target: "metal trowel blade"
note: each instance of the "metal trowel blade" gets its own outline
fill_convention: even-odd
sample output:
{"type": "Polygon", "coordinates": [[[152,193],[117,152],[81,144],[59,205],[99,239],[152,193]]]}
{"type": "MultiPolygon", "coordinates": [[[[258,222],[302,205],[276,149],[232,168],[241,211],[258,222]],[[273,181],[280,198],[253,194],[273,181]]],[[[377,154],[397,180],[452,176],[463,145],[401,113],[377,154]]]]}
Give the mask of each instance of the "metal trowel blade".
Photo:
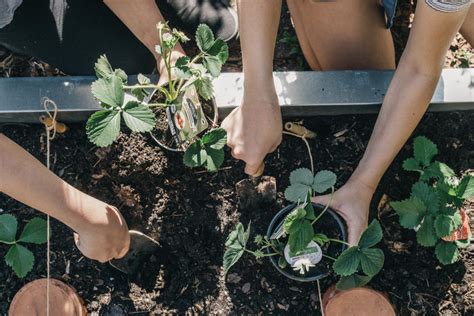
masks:
{"type": "Polygon", "coordinates": [[[140,268],[143,262],[149,258],[152,254],[159,250],[160,245],[157,241],[150,237],[138,231],[130,230],[130,247],[128,253],[123,257],[119,259],[114,259],[109,261],[110,265],[122,272],[127,274],[132,275],[136,274],[140,268]]]}

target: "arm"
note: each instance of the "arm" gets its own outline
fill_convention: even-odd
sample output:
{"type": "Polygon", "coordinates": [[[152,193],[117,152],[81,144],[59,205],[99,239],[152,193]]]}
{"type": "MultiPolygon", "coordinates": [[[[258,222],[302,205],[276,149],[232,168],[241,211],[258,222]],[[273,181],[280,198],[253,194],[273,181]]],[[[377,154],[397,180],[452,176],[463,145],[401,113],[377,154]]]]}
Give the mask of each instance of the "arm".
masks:
{"type": "MultiPolygon", "coordinates": [[[[418,1],[413,27],[407,45],[389,88],[365,153],[358,166],[347,183],[336,192],[331,206],[341,214],[348,224],[349,243],[357,244],[361,234],[367,226],[369,209],[371,200],[379,181],[423,116],[431,100],[441,73],[447,49],[467,14],[467,10],[453,13],[442,13],[434,10],[423,1],[418,1]]],[[[321,196],[314,200],[319,203],[326,204],[330,201],[330,196],[321,196]]]]}
{"type": "MultiPolygon", "coordinates": [[[[104,2],[114,13],[147,48],[154,55],[157,62],[158,70],[161,75],[165,70],[165,66],[161,59],[160,55],[156,53],[155,46],[160,44],[159,39],[158,32],[156,27],[159,22],[163,22],[165,21],[154,0],[127,1],[119,0],[104,0],[104,2]]],[[[180,57],[186,54],[180,44],[178,43],[175,51],[172,55],[172,59],[173,63],[180,57]]]]}
{"type": "Polygon", "coordinates": [[[281,8],[281,0],[262,1],[246,0],[238,1],[240,33],[243,63],[244,78],[244,95],[242,105],[231,113],[224,121],[222,125],[228,132],[228,144],[231,148],[233,157],[246,161],[246,173],[252,175],[257,172],[266,154],[273,151],[281,143],[282,129],[281,114],[273,82],[273,59],[281,8]]]}
{"type": "Polygon", "coordinates": [[[103,262],[123,256],[128,251],[129,243],[129,238],[127,225],[118,210],[76,189],[59,178],[28,153],[5,136],[0,133],[0,191],[27,205],[53,217],[67,225],[77,233],[75,240],[79,248],[85,256],[103,262]]]}

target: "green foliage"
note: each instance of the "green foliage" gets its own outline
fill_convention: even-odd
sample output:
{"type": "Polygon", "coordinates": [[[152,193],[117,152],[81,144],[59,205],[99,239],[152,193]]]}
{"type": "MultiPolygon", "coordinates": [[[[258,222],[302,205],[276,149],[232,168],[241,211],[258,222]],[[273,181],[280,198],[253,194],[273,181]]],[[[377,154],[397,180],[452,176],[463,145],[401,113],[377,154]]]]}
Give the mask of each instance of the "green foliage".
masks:
{"type": "Polygon", "coordinates": [[[297,203],[303,203],[307,201],[308,195],[312,196],[314,192],[323,193],[335,185],[337,177],[333,172],[325,170],[319,172],[314,176],[309,169],[301,168],[293,171],[290,175],[290,186],[285,191],[285,198],[289,201],[297,203]]]}
{"type": "Polygon", "coordinates": [[[399,216],[400,224],[405,228],[417,230],[417,242],[424,247],[436,247],[435,252],[438,259],[442,264],[449,264],[457,261],[459,257],[459,248],[463,248],[471,240],[463,241],[444,241],[442,238],[451,236],[462,224],[460,209],[466,200],[474,195],[474,176],[467,175],[459,179],[451,168],[443,163],[432,160],[438,152],[437,146],[424,136],[414,139],[414,157],[406,159],[402,165],[405,170],[418,172],[420,176],[419,181],[412,186],[410,198],[402,201],[389,203],[399,216]]]}
{"type": "Polygon", "coordinates": [[[9,246],[9,248],[5,256],[5,261],[7,265],[11,267],[18,277],[23,278],[30,272],[33,267],[34,261],[34,256],[32,252],[20,243],[25,243],[42,244],[46,242],[48,238],[47,233],[47,224],[45,220],[40,218],[34,218],[27,223],[23,229],[18,240],[17,237],[17,232],[18,224],[16,219],[13,215],[5,214],[0,216],[0,242],[9,246]]]}
{"type": "Polygon", "coordinates": [[[353,287],[362,286],[368,283],[373,277],[379,273],[383,266],[385,257],[382,250],[373,247],[380,242],[383,236],[382,229],[379,222],[377,220],[373,220],[362,235],[357,246],[353,246],[345,250],[337,259],[333,265],[334,271],[342,277],[336,285],[338,290],[345,290],[353,287]]]}
{"type": "Polygon", "coordinates": [[[216,172],[222,164],[224,160],[224,149],[227,139],[226,131],[220,127],[212,130],[205,134],[202,138],[197,140],[188,147],[183,157],[184,164],[189,167],[199,167],[203,166],[212,172],[216,172]]]}
{"type": "MultiPolygon", "coordinates": [[[[111,145],[117,138],[123,125],[127,126],[133,132],[145,133],[153,130],[156,126],[156,116],[152,110],[153,106],[175,106],[178,99],[187,89],[193,86],[201,98],[205,100],[211,100],[214,93],[212,79],[219,76],[223,65],[228,59],[228,45],[221,39],[215,38],[210,28],[206,25],[199,25],[196,32],[196,42],[200,51],[194,58],[183,56],[177,59],[175,63],[171,65],[171,57],[177,44],[190,40],[185,34],[175,29],[171,29],[167,23],[159,23],[157,27],[160,44],[155,47],[156,52],[161,55],[166,71],[162,76],[167,76],[167,85],[161,86],[152,83],[150,79],[140,73],[137,77],[138,85],[128,86],[128,75],[122,69],[113,69],[105,55],[100,56],[95,65],[95,71],[98,79],[91,85],[91,92],[103,109],[93,114],[89,119],[86,125],[86,132],[90,141],[96,145],[102,147],[111,145]],[[164,103],[151,104],[143,102],[152,90],[158,90],[165,98],[164,103]],[[129,90],[135,99],[127,101],[124,94],[129,90]]],[[[189,146],[184,157],[184,161],[187,166],[196,167],[204,166],[210,171],[217,171],[224,160],[224,147],[226,140],[225,132],[221,129],[216,129],[206,134],[201,140],[198,136],[187,141],[189,146]],[[205,138],[216,134],[219,138],[215,143],[205,138]]]]}

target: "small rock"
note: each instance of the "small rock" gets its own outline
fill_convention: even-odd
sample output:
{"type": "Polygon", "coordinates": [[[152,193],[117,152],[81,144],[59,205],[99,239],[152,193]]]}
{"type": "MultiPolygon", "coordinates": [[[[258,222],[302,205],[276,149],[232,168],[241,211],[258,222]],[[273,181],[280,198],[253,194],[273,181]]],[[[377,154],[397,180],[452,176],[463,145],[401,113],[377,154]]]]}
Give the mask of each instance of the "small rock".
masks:
{"type": "Polygon", "coordinates": [[[250,283],[245,283],[242,287],[242,292],[246,294],[250,291],[251,285],[250,283]]]}
{"type": "Polygon", "coordinates": [[[231,273],[227,275],[227,281],[230,283],[236,284],[240,282],[241,281],[241,277],[237,274],[235,273],[231,273]]]}

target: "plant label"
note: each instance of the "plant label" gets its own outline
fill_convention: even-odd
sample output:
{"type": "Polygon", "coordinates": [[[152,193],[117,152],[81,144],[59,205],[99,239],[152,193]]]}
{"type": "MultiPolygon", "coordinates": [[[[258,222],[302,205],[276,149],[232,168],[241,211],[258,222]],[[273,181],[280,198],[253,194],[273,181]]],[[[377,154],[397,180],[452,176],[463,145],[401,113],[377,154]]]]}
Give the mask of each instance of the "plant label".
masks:
{"type": "Polygon", "coordinates": [[[293,256],[290,252],[289,245],[287,244],[284,251],[285,260],[293,267],[299,261],[303,259],[309,260],[312,265],[316,265],[318,263],[322,260],[322,251],[319,245],[315,241],[311,241],[308,245],[305,250],[299,252],[293,256]]]}
{"type": "Polygon", "coordinates": [[[194,86],[191,86],[186,89],[184,93],[177,101],[177,105],[167,108],[167,115],[171,132],[177,143],[181,144],[192,141],[195,137],[208,128],[208,124],[200,102],[199,97],[194,86]]]}

